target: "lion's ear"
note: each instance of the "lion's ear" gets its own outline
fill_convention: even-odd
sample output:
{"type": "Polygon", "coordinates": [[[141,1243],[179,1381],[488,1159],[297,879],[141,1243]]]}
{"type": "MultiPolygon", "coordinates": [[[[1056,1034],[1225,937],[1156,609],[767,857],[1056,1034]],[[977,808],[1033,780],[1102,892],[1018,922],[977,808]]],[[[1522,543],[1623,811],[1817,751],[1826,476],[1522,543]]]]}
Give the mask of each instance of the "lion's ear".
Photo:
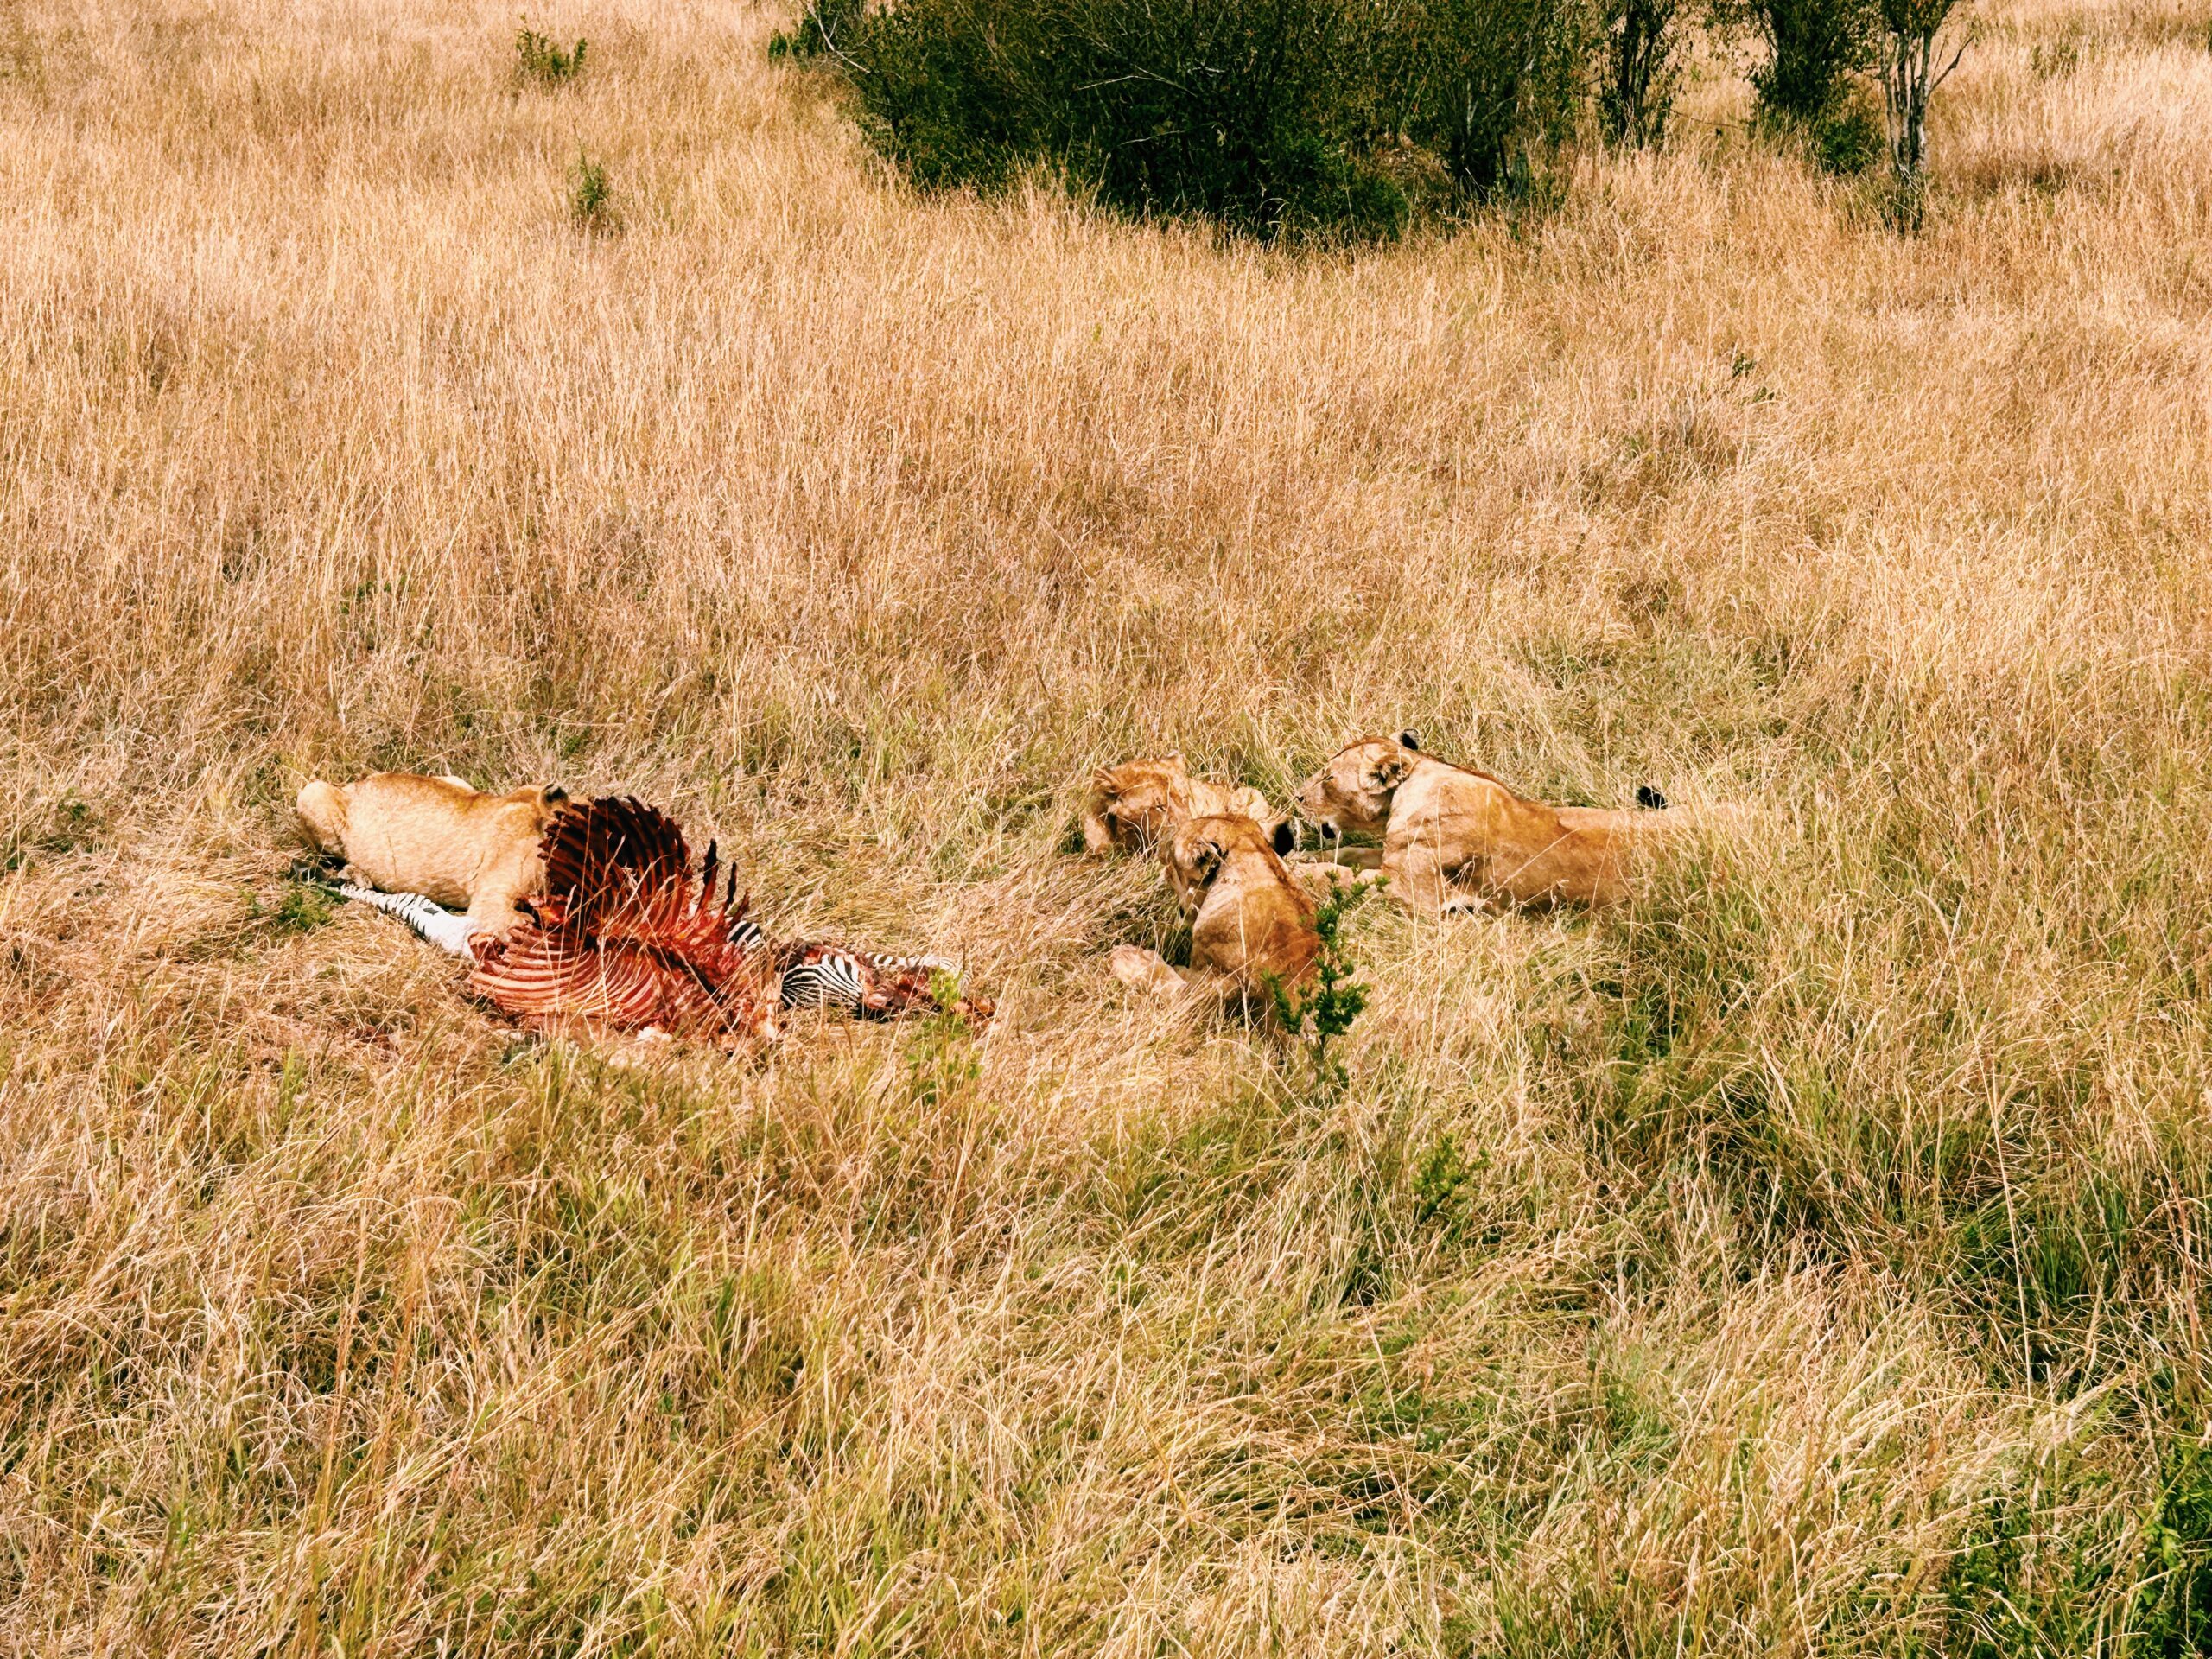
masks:
{"type": "Polygon", "coordinates": [[[1191,851],[1189,864],[1192,879],[1199,885],[1210,882],[1219,868],[1224,858],[1223,849],[1217,841],[1210,836],[1198,843],[1191,851]]]}
{"type": "Polygon", "coordinates": [[[556,784],[549,784],[542,791],[542,804],[550,806],[557,806],[567,802],[570,797],[565,788],[556,784]]]}
{"type": "Polygon", "coordinates": [[[1379,789],[1393,789],[1414,770],[1414,761],[1403,753],[1384,754],[1376,761],[1370,772],[1371,786],[1379,789]]]}
{"type": "Polygon", "coordinates": [[[1417,733],[1410,728],[1400,732],[1397,735],[1397,741],[1403,747],[1418,752],[1421,747],[1417,733]]]}
{"type": "Polygon", "coordinates": [[[1290,818],[1284,818],[1277,823],[1273,832],[1272,844],[1278,855],[1287,856],[1295,849],[1297,842],[1297,832],[1294,825],[1290,818]]]}

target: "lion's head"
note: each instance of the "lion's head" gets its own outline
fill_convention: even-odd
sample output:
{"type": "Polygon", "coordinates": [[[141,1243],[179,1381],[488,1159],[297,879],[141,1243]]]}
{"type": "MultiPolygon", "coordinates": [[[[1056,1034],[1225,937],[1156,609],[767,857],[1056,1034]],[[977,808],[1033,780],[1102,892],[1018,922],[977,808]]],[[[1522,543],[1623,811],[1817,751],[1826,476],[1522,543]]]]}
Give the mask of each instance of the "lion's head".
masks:
{"type": "Polygon", "coordinates": [[[1300,790],[1297,798],[1300,813],[1330,835],[1379,830],[1388,823],[1396,790],[1423,758],[1415,733],[1405,731],[1394,737],[1370,737],[1351,743],[1330,759],[1300,790]]]}
{"type": "Polygon", "coordinates": [[[1192,779],[1181,753],[1160,758],[1138,760],[1100,770],[1093,775],[1085,823],[1086,844],[1097,852],[1115,849],[1145,851],[1160,843],[1191,811],[1192,779]]]}
{"type": "Polygon", "coordinates": [[[1279,861],[1288,837],[1287,822],[1271,831],[1243,814],[1192,817],[1179,826],[1161,848],[1161,859],[1185,913],[1195,915],[1224,865],[1239,853],[1257,853],[1287,886],[1290,879],[1279,861]]]}

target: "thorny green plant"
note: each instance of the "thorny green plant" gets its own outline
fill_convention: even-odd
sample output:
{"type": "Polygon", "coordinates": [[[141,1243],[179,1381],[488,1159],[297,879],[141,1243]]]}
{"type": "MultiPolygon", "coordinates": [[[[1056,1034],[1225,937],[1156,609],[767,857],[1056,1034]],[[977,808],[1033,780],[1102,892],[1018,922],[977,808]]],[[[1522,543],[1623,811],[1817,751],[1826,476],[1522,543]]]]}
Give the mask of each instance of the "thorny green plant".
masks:
{"type": "Polygon", "coordinates": [[[518,80],[550,88],[564,85],[580,76],[585,66],[588,41],[579,36],[572,48],[564,49],[554,40],[529,28],[525,21],[515,37],[518,80]]]}
{"type": "Polygon", "coordinates": [[[921,1023],[906,1046],[906,1058],[911,1088],[918,1104],[933,1108],[974,1085],[981,1077],[981,1061],[972,1028],[959,1010],[961,987],[957,975],[934,969],[929,985],[937,1010],[921,1023]]]}
{"type": "Polygon", "coordinates": [[[610,232],[617,227],[618,220],[613,204],[611,189],[605,167],[580,150],[571,177],[569,207],[572,221],[580,228],[597,235],[610,232]]]}
{"type": "Polygon", "coordinates": [[[1332,1096],[1342,1090],[1349,1077],[1332,1046],[1349,1032],[1369,1002],[1370,988],[1355,977],[1357,967],[1343,937],[1344,920],[1380,883],[1348,884],[1339,881],[1317,908],[1313,925],[1320,940],[1312,983],[1303,991],[1294,990],[1272,976],[1266,980],[1274,1010],[1284,1031],[1304,1049],[1310,1085],[1320,1095],[1332,1096]]]}

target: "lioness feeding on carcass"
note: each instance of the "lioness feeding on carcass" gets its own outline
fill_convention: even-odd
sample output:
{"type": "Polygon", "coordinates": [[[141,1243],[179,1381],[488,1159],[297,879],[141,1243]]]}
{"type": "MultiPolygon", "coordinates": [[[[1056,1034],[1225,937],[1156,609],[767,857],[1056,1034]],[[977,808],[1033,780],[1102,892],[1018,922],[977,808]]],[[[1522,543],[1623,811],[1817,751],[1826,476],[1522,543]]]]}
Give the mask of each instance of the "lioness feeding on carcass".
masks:
{"type": "MultiPolygon", "coordinates": [[[[533,1027],[575,1029],[593,1037],[621,1029],[710,1038],[728,1046],[775,1038],[781,1012],[809,1007],[878,1018],[938,1007],[937,981],[957,972],[953,963],[937,957],[893,957],[823,942],[770,943],[734,895],[734,871],[716,899],[717,849],[710,844],[696,885],[683,835],[671,818],[632,798],[563,804],[532,850],[536,880],[504,925],[454,913],[401,883],[444,868],[434,859],[388,858],[377,866],[387,892],[346,884],[340,893],[396,916],[420,936],[471,963],[470,989],[533,1027]]],[[[443,838],[433,832],[437,802],[465,820],[467,801],[414,791],[411,847],[457,845],[467,823],[450,823],[443,838]]],[[[961,997],[953,1011],[980,1023],[994,1012],[987,999],[961,997]]]]}
{"type": "Polygon", "coordinates": [[[1639,809],[1621,810],[1552,805],[1526,798],[1489,774],[1422,753],[1414,733],[1362,739],[1338,751],[1299,792],[1299,811],[1329,835],[1382,830],[1382,869],[1393,902],[1421,913],[1472,908],[1494,901],[1523,906],[1565,901],[1605,906],[1624,899],[1639,864],[1657,844],[1687,829],[1690,819],[1648,787],[1638,791],[1639,809]]]}
{"type": "Polygon", "coordinates": [[[302,835],[319,853],[345,861],[370,887],[419,893],[439,906],[462,909],[474,931],[505,932],[523,919],[520,900],[543,891],[544,874],[539,844],[569,797],[557,785],[534,785],[499,794],[482,793],[458,777],[382,772],[342,785],[312,780],[298,794],[295,810],[302,835]]]}

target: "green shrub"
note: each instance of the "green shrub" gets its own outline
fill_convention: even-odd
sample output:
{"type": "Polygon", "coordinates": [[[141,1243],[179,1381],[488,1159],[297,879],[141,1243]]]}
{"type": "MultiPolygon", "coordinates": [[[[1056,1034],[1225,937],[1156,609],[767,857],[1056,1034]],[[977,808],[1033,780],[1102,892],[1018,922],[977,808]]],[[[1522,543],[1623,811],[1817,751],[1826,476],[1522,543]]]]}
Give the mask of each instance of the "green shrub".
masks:
{"type": "Polygon", "coordinates": [[[1833,114],[1847,92],[1853,76],[1870,67],[1879,16],[1874,0],[1748,0],[1748,21],[1766,48],[1766,60],[1752,71],[1751,79],[1761,115],[1772,124],[1809,126],[1833,114]]]}
{"type": "MultiPolygon", "coordinates": [[[[1205,217],[1262,238],[1389,235],[1402,227],[1425,194],[1487,197],[1524,190],[1549,149],[1573,133],[1588,98],[1586,67],[1594,38],[1583,0],[903,0],[861,16],[840,13],[836,51],[878,145],[923,188],[1001,186],[1033,168],[1056,172],[1107,206],[1142,216],[1205,217]]],[[[1641,123],[1667,90],[1663,52],[1641,46],[1634,79],[1641,123]]]]}
{"type": "Polygon", "coordinates": [[[1582,0],[1419,0],[1390,16],[1381,28],[1391,48],[1368,57],[1382,89],[1380,106],[1395,116],[1385,124],[1433,153],[1459,188],[1478,200],[1525,195],[1541,175],[1547,157],[1573,136],[1586,104],[1588,69],[1597,29],[1582,0]]]}
{"type": "Polygon", "coordinates": [[[1331,1048],[1336,1039],[1346,1034],[1366,1007],[1370,989],[1354,977],[1357,967],[1341,935],[1344,917],[1376,888],[1370,884],[1338,884],[1317,907],[1314,926],[1320,940],[1312,981],[1299,992],[1272,980],[1268,983],[1274,1013],[1284,1031],[1304,1047],[1307,1058],[1309,1080],[1317,1095],[1326,1097],[1340,1092],[1349,1077],[1331,1048]]]}
{"type": "Polygon", "coordinates": [[[2212,1453],[2199,1438],[2174,1438],[2163,1446],[2160,1497],[2143,1529],[2142,1579],[2132,1623],[2139,1652],[2164,1659],[2212,1652],[2212,1453]]]}
{"type": "Polygon", "coordinates": [[[1814,162],[1826,172],[1841,176],[1865,173],[1881,159],[1887,143],[1881,116],[1863,97],[1847,91],[1827,112],[1811,121],[1804,130],[1808,148],[1814,162]]]}
{"type": "Polygon", "coordinates": [[[933,1109],[975,1084],[981,1076],[981,1060],[973,1028],[959,1011],[960,987],[956,976],[933,971],[930,987],[937,1010],[916,1028],[907,1042],[906,1057],[910,1085],[917,1103],[933,1109]]]}
{"type": "Polygon", "coordinates": [[[580,36],[572,49],[565,50],[550,37],[531,29],[525,22],[516,35],[517,77],[519,81],[549,87],[563,85],[581,75],[585,64],[588,41],[580,36]]]}
{"type": "Polygon", "coordinates": [[[770,39],[769,52],[772,57],[806,60],[838,54],[842,43],[853,36],[866,17],[866,0],[808,0],[792,29],[777,31],[770,39]]]}
{"type": "Polygon", "coordinates": [[[1657,147],[1662,142],[1681,76],[1677,54],[1681,0],[1605,0],[1602,19],[1605,48],[1597,107],[1607,139],[1617,144],[1657,147]]]}
{"type": "Polygon", "coordinates": [[[569,207],[572,221],[580,228],[595,233],[607,233],[616,228],[617,218],[612,201],[611,188],[604,166],[580,150],[571,177],[569,207]]]}
{"type": "Polygon", "coordinates": [[[855,30],[843,56],[881,147],[922,186],[1001,185],[1027,168],[1045,165],[1112,207],[1146,216],[1206,215],[1243,232],[1271,238],[1287,232],[1389,232],[1403,219],[1404,194],[1361,152],[1356,92],[1341,64],[1359,48],[1339,0],[906,0],[855,30]]]}

